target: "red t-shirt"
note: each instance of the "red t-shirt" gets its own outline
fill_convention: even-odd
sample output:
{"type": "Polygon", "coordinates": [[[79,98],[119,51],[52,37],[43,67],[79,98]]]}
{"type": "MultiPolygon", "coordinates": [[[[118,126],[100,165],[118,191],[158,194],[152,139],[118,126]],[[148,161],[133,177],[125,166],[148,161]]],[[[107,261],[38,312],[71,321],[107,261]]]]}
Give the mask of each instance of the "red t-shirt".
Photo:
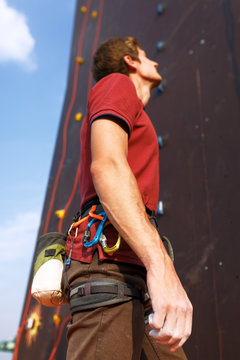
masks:
{"type": "MultiPolygon", "coordinates": [[[[149,118],[143,108],[143,104],[137,95],[135,87],[133,83],[128,76],[118,73],[113,73],[100,80],[92,89],[89,96],[87,113],[82,125],[81,132],[81,165],[80,180],[81,206],[90,200],[97,196],[93,183],[90,171],[91,159],[90,137],[91,133],[91,123],[99,118],[104,118],[104,116],[111,116],[118,120],[119,124],[123,123],[127,126],[129,135],[128,148],[128,162],[131,169],[136,178],[142,197],[144,204],[151,210],[157,210],[159,190],[159,149],[157,135],[153,126],[149,118]]],[[[104,253],[100,244],[87,248],[83,246],[83,237],[87,222],[84,222],[78,230],[78,235],[74,242],[72,253],[72,258],[78,260],[89,263],[91,262],[93,252],[98,248],[100,260],[106,259],[142,265],[140,260],[123,239],[119,249],[111,255],[104,253]]],[[[107,238],[109,248],[115,244],[118,235],[116,230],[112,226],[108,226],[104,232],[107,238]]],[[[91,226],[91,240],[95,234],[97,225],[91,226]]],[[[70,246],[70,238],[67,241],[67,254],[70,246]]]]}

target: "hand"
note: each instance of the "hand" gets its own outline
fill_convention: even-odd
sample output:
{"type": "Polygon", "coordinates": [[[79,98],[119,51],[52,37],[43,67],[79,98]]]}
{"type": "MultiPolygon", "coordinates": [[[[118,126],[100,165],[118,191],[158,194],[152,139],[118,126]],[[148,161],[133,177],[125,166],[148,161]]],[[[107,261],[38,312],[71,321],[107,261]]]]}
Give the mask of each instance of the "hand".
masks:
{"type": "Polygon", "coordinates": [[[158,271],[149,269],[147,275],[148,290],[152,301],[153,313],[149,315],[149,323],[152,329],[149,333],[159,344],[169,346],[172,353],[182,346],[191,334],[192,324],[192,314],[193,310],[192,305],[185,291],[182,286],[173,266],[170,259],[166,259],[163,266],[159,266],[158,271]]]}

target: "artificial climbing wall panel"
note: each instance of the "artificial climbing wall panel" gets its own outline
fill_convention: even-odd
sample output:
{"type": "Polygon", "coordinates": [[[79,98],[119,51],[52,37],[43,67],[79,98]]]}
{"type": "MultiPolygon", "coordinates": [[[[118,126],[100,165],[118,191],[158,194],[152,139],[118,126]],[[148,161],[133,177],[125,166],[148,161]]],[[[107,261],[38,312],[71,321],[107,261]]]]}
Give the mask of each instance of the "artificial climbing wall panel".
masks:
{"type": "MultiPolygon", "coordinates": [[[[110,37],[132,35],[137,37],[149,56],[157,60],[163,77],[163,86],[153,93],[147,110],[164,144],[160,156],[161,181],[160,200],[163,205],[163,215],[159,216],[160,231],[168,236],[174,245],[177,270],[194,305],[194,320],[192,336],[184,348],[191,360],[240,359],[238,327],[240,320],[239,303],[239,206],[240,202],[239,181],[240,154],[239,150],[240,116],[240,81],[239,76],[240,54],[240,2],[236,0],[165,0],[164,12],[157,0],[78,0],[76,6],[76,13],[67,89],[41,221],[39,235],[51,231],[66,231],[80,203],[79,184],[79,134],[81,126],[81,115],[85,115],[87,95],[93,83],[90,67],[92,55],[100,42],[110,37]]],[[[66,352],[66,325],[69,320],[69,313],[66,306],[59,308],[43,308],[30,295],[31,275],[26,293],[26,298],[18,333],[14,359],[64,360],[66,352]],[[31,318],[36,319],[31,329],[31,318]]]]}

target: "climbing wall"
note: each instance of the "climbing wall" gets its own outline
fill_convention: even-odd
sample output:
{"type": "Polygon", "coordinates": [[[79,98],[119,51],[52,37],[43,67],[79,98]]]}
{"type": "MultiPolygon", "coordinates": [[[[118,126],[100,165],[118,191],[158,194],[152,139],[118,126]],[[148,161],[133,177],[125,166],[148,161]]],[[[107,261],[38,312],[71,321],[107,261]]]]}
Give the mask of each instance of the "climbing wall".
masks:
{"type": "MultiPolygon", "coordinates": [[[[159,223],[161,232],[167,235],[174,245],[177,270],[194,305],[194,322],[192,336],[184,348],[191,360],[240,359],[240,353],[237,327],[240,321],[239,302],[239,226],[240,200],[239,181],[240,159],[239,143],[240,123],[240,17],[240,2],[236,0],[167,0],[162,4],[155,0],[78,0],[76,6],[76,14],[66,94],[41,221],[39,235],[52,231],[65,232],[71,222],[73,214],[79,209],[80,198],[79,189],[79,167],[80,155],[79,136],[82,118],[86,110],[87,95],[93,83],[90,67],[92,55],[100,42],[114,36],[133,35],[137,37],[149,56],[158,61],[164,84],[153,93],[147,110],[154,124],[162,146],[160,160],[161,177],[159,207],[159,223]]],[[[59,308],[46,308],[39,305],[30,295],[31,275],[19,328],[14,359],[63,360],[66,354],[66,325],[70,318],[67,306],[59,308]]]]}

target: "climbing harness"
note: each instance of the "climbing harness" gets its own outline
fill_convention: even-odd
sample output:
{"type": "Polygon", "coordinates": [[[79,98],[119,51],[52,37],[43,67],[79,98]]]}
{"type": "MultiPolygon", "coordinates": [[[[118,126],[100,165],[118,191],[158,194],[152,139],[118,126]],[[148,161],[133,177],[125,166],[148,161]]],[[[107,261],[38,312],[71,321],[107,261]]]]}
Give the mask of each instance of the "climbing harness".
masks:
{"type": "MultiPolygon", "coordinates": [[[[71,257],[74,241],[77,237],[78,233],[78,227],[85,221],[91,219],[88,223],[85,230],[84,235],[83,246],[87,248],[93,247],[98,243],[100,243],[104,252],[110,254],[118,250],[120,246],[121,242],[121,236],[119,233],[116,243],[112,247],[108,247],[107,243],[107,239],[103,232],[106,226],[107,226],[111,223],[107,218],[107,216],[98,198],[94,198],[94,199],[85,204],[80,212],[77,213],[74,218],[75,222],[71,225],[68,231],[68,234],[71,240],[69,255],[67,259],[65,264],[70,267],[71,261],[71,257]],[[99,226],[93,239],[91,241],[91,226],[97,222],[99,222],[99,226]],[[71,233],[75,228],[75,233],[73,236],[71,233]]],[[[160,234],[160,236],[172,261],[174,262],[174,256],[173,249],[171,243],[167,237],[160,234]]],[[[156,216],[154,211],[152,211],[146,207],[146,211],[149,216],[149,220],[156,229],[158,228],[156,216]]]]}
{"type": "Polygon", "coordinates": [[[142,303],[149,299],[149,294],[141,290],[137,289],[131,285],[120,281],[111,279],[103,278],[96,278],[91,280],[81,282],[71,288],[70,295],[70,309],[72,314],[84,310],[92,309],[97,307],[115,304],[129,301],[133,298],[139,299],[142,303]]]}
{"type": "Polygon", "coordinates": [[[68,236],[70,237],[71,241],[69,255],[64,265],[70,266],[71,262],[71,257],[74,241],[77,238],[79,226],[85,221],[91,219],[88,223],[85,230],[84,235],[83,246],[87,248],[94,247],[99,241],[105,253],[112,253],[118,250],[120,246],[121,242],[121,238],[120,234],[119,234],[115,245],[109,248],[107,245],[107,239],[103,232],[104,228],[110,224],[108,220],[107,216],[100,203],[93,205],[90,201],[90,206],[91,206],[90,210],[85,208],[74,217],[75,222],[71,225],[68,231],[68,236]],[[91,228],[94,223],[99,222],[99,226],[94,237],[90,242],[91,234],[91,228]],[[81,214],[85,215],[87,211],[89,213],[81,218],[81,214]],[[74,235],[71,233],[75,230],[74,235]],[[98,210],[98,213],[95,211],[98,210]]]}
{"type": "MultiPolygon", "coordinates": [[[[67,279],[67,271],[71,263],[71,257],[74,241],[78,235],[78,229],[81,224],[86,221],[87,223],[84,233],[83,240],[83,246],[87,248],[93,247],[98,243],[101,245],[104,252],[109,254],[118,250],[121,243],[121,237],[119,233],[116,243],[112,247],[108,247],[107,243],[107,239],[104,233],[104,230],[110,223],[104,210],[98,199],[94,199],[86,204],[80,212],[78,212],[74,218],[75,222],[70,227],[68,233],[71,240],[69,255],[65,263],[64,277],[66,288],[66,292],[68,295],[71,313],[73,314],[80,311],[87,310],[109,305],[130,301],[134,298],[136,298],[143,302],[150,300],[148,292],[137,289],[131,285],[120,281],[106,278],[97,278],[81,282],[70,288],[67,279]],[[97,225],[97,229],[95,235],[92,240],[91,231],[92,225],[97,225]]],[[[172,247],[170,241],[164,236],[160,235],[161,238],[173,262],[174,259],[172,247]]],[[[150,221],[155,228],[157,228],[157,220],[154,212],[146,208],[150,221]]]]}
{"type": "Polygon", "coordinates": [[[162,240],[163,244],[164,244],[170,258],[171,258],[172,262],[174,262],[174,255],[173,248],[169,239],[165,236],[160,234],[160,236],[162,240]]]}
{"type": "MultiPolygon", "coordinates": [[[[174,255],[173,248],[169,239],[165,236],[159,233],[161,239],[167,251],[170,258],[171,258],[172,262],[174,262],[174,255]]],[[[149,220],[153,226],[157,229],[158,229],[158,224],[156,216],[154,211],[151,212],[146,206],[146,211],[150,217],[149,216],[149,220]]]]}

